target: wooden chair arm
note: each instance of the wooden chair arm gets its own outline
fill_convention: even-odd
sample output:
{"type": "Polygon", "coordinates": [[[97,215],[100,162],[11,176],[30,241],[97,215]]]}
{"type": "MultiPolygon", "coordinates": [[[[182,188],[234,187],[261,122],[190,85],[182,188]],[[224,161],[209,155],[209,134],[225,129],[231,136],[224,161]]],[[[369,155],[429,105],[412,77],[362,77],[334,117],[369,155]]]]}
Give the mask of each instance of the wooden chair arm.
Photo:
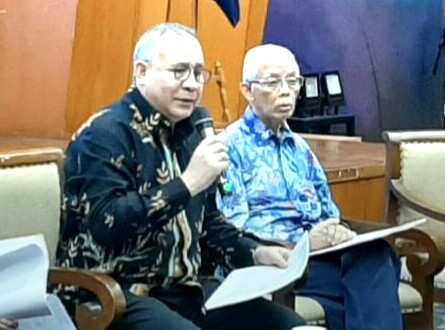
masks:
{"type": "Polygon", "coordinates": [[[407,246],[394,246],[398,253],[407,257],[407,266],[410,272],[414,276],[426,277],[438,274],[445,267],[445,233],[442,223],[432,221],[428,221],[425,225],[415,228],[409,230],[404,232],[399,233],[394,237],[401,238],[415,243],[407,246]]]}
{"type": "MultiPolygon", "coordinates": [[[[398,254],[407,257],[407,266],[411,273],[421,277],[433,276],[442,270],[445,265],[445,232],[442,223],[435,221],[429,221],[421,226],[402,232],[394,234],[388,239],[391,243],[398,254]],[[409,242],[409,244],[396,244],[398,238],[409,242]],[[428,256],[426,259],[425,254],[428,256]]],[[[357,220],[347,219],[342,219],[350,226],[352,230],[360,231],[360,228],[366,229],[377,228],[383,228],[392,226],[384,223],[375,223],[357,220]]]]}
{"type": "Polygon", "coordinates": [[[390,187],[391,191],[396,197],[400,202],[406,205],[416,211],[430,218],[445,222],[445,209],[436,207],[421,199],[415,196],[403,185],[401,181],[397,179],[393,179],[390,183],[390,187]]]}
{"type": "Polygon", "coordinates": [[[105,274],[101,274],[82,270],[56,267],[52,267],[49,272],[49,283],[55,285],[72,285],[89,291],[95,294],[99,301],[101,306],[94,306],[90,304],[83,304],[79,306],[76,311],[76,322],[80,329],[85,330],[104,330],[108,328],[111,323],[119,319],[125,313],[126,303],[124,295],[118,283],[114,281],[111,277],[105,274]]]}

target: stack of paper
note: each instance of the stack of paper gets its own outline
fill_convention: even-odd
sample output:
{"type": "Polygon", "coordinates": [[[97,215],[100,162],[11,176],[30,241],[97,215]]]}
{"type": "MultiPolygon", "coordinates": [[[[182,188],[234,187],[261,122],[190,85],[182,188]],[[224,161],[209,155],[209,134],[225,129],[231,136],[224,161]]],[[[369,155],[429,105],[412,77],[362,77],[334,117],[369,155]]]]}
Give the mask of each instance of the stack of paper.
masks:
{"type": "Polygon", "coordinates": [[[330,247],[310,252],[309,236],[307,232],[303,235],[293,250],[288,262],[288,267],[283,269],[272,266],[256,266],[248,267],[232,271],[218,288],[205,303],[205,308],[209,310],[248,301],[274,292],[292,283],[301,277],[306,267],[309,257],[340,250],[356,245],[387,237],[410,229],[418,226],[426,222],[425,218],[399,225],[386,227],[370,226],[371,231],[358,234],[358,235],[349,241],[330,247]]]}
{"type": "Polygon", "coordinates": [[[375,240],[384,238],[413,228],[425,223],[427,219],[420,219],[418,220],[412,221],[399,225],[382,228],[374,227],[370,232],[360,233],[352,239],[343,243],[330,247],[310,252],[310,256],[314,256],[331,252],[336,251],[375,240]]]}
{"type": "Polygon", "coordinates": [[[232,271],[218,288],[209,298],[205,304],[205,308],[209,310],[248,301],[274,292],[294,282],[302,276],[306,267],[309,256],[309,240],[308,235],[306,232],[294,248],[288,261],[288,267],[284,268],[280,268],[273,266],[254,266],[242,268],[232,271]]]}
{"type": "Polygon", "coordinates": [[[17,319],[48,315],[51,314],[46,302],[47,274],[48,276],[49,262],[48,253],[45,241],[43,235],[34,235],[0,241],[0,318],[10,318],[17,319]]]}

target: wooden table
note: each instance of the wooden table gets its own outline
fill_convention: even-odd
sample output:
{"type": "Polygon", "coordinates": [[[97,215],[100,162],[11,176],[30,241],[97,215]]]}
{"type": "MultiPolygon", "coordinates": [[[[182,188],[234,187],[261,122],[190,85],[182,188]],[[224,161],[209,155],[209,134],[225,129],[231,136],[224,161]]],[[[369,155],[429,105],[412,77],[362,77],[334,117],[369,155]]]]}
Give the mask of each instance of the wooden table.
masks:
{"type": "Polygon", "coordinates": [[[17,152],[21,150],[33,149],[37,148],[48,147],[58,147],[64,150],[68,143],[67,139],[34,138],[12,137],[9,136],[5,137],[0,136],[0,154],[6,154],[9,152],[17,152]]]}
{"type": "MultiPolygon", "coordinates": [[[[384,144],[325,140],[308,138],[307,140],[326,171],[334,197],[344,216],[351,218],[382,222],[384,210],[384,199],[385,149],[384,144]]],[[[65,139],[53,139],[6,137],[0,137],[0,154],[32,148],[57,147],[64,149],[69,141],[65,139]]]]}
{"type": "Polygon", "coordinates": [[[343,215],[349,218],[379,222],[383,221],[384,212],[385,180],[385,146],[381,143],[354,142],[307,139],[307,141],[325,169],[330,182],[333,195],[343,215]]]}

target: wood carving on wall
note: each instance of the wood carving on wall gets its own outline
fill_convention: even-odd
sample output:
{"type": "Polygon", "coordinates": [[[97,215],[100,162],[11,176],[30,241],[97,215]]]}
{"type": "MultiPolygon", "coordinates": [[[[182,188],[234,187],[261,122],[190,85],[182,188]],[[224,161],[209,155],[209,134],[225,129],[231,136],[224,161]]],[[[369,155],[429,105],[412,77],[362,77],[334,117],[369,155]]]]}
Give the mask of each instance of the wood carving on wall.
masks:
{"type": "MultiPolygon", "coordinates": [[[[231,121],[230,115],[230,111],[228,107],[228,98],[226,88],[226,82],[223,68],[221,62],[217,60],[215,64],[215,74],[216,82],[219,88],[220,99],[222,104],[222,114],[221,119],[225,125],[231,121]]],[[[218,121],[219,121],[219,118],[214,118],[218,121]]]]}

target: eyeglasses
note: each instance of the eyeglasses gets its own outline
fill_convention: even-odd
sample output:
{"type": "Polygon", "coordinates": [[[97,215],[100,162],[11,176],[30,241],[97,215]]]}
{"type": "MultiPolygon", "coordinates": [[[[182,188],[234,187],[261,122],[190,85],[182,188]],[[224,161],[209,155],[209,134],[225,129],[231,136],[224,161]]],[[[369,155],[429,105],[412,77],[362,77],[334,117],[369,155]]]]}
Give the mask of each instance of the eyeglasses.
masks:
{"type": "Polygon", "coordinates": [[[263,89],[271,91],[275,91],[282,87],[285,82],[290,90],[296,90],[301,88],[304,82],[304,77],[298,76],[288,76],[286,77],[272,77],[264,79],[251,80],[247,82],[251,84],[256,84],[260,85],[263,89]]]}
{"type": "Polygon", "coordinates": [[[173,73],[173,77],[178,81],[183,82],[187,80],[190,76],[192,72],[195,79],[199,84],[205,84],[209,82],[212,76],[211,71],[199,65],[194,66],[194,67],[190,65],[185,63],[184,64],[180,63],[182,64],[175,65],[171,67],[159,67],[156,69],[164,69],[169,72],[173,73]]]}

